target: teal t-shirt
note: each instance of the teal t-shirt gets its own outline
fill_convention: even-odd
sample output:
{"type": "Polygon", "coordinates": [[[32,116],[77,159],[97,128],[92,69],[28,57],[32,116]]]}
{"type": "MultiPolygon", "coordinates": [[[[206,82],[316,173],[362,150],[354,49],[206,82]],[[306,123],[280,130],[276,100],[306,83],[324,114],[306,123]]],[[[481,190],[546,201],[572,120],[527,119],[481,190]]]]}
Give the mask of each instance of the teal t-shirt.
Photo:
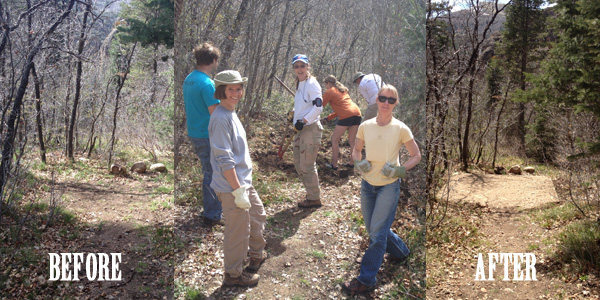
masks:
{"type": "Polygon", "coordinates": [[[213,80],[206,74],[198,70],[194,70],[185,78],[183,85],[183,96],[185,105],[187,128],[188,136],[195,138],[209,138],[208,127],[210,118],[210,114],[208,110],[209,106],[220,103],[220,100],[214,98],[215,86],[213,80]]]}

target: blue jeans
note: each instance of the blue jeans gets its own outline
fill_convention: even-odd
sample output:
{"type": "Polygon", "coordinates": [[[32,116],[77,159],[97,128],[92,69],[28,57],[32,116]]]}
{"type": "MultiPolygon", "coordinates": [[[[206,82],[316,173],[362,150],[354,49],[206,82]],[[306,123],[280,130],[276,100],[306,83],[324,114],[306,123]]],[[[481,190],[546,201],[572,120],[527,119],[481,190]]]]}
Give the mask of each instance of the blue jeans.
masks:
{"type": "Polygon", "coordinates": [[[357,279],[363,284],[371,287],[376,285],[376,275],[383,261],[385,251],[397,258],[402,259],[408,256],[410,252],[408,248],[401,238],[391,231],[391,226],[394,220],[400,194],[400,179],[394,182],[383,186],[374,186],[362,179],[361,194],[361,208],[365,224],[369,234],[370,240],[370,244],[364,255],[361,263],[360,274],[357,279]]]}
{"type": "Polygon", "coordinates": [[[222,212],[222,208],[221,204],[218,200],[216,194],[210,186],[212,178],[212,169],[210,161],[210,143],[208,138],[198,138],[188,137],[193,145],[194,150],[200,159],[203,173],[203,183],[202,188],[203,196],[202,203],[203,201],[204,210],[201,216],[217,221],[221,219],[222,212]]]}

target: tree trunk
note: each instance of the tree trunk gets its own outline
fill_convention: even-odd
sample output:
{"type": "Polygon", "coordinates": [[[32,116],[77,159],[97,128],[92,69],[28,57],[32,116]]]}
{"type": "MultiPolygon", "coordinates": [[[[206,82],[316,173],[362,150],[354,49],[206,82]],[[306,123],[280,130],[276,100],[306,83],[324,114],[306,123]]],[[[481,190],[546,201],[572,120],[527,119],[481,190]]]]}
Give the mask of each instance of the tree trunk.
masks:
{"type": "Polygon", "coordinates": [[[14,98],[11,112],[8,120],[5,138],[3,142],[2,157],[0,165],[0,199],[3,199],[4,189],[12,163],[12,158],[14,151],[14,145],[16,133],[16,121],[20,118],[23,100],[27,87],[30,73],[33,66],[33,60],[50,34],[52,34],[56,29],[70,13],[75,1],[76,0],[71,0],[66,11],[62,14],[48,30],[43,34],[38,42],[31,50],[25,61],[20,79],[20,84],[14,98]]]}
{"type": "Polygon", "coordinates": [[[223,5],[225,2],[225,0],[220,0],[217,4],[215,8],[208,21],[203,33],[202,40],[208,40],[212,31],[212,29],[215,23],[216,18],[221,10],[223,5]]]}
{"type": "Polygon", "coordinates": [[[42,117],[41,100],[40,83],[36,72],[35,65],[32,65],[32,75],[34,82],[35,95],[36,115],[36,123],[38,139],[40,147],[40,154],[42,162],[46,164],[46,150],[44,142],[43,130],[42,117]]]}
{"type": "Polygon", "coordinates": [[[221,45],[222,53],[219,65],[219,70],[224,70],[228,69],[228,60],[232,53],[234,48],[235,42],[240,33],[242,21],[244,20],[249,0],[242,0],[236,18],[232,27],[227,36],[221,45]]]}
{"type": "Polygon", "coordinates": [[[495,132],[495,137],[493,153],[492,168],[495,168],[495,164],[497,155],[498,140],[500,124],[501,115],[502,115],[504,108],[508,98],[508,92],[510,89],[511,84],[509,80],[507,87],[504,97],[503,102],[497,116],[495,132]]]}
{"type": "Polygon", "coordinates": [[[284,12],[281,23],[279,35],[274,51],[273,57],[273,61],[270,74],[268,78],[269,82],[267,94],[267,98],[271,97],[273,82],[274,77],[276,73],[276,68],[277,68],[279,52],[285,31],[288,23],[287,20],[290,7],[290,1],[286,1],[285,6],[284,12]]]}
{"type": "Polygon", "coordinates": [[[86,6],[79,38],[78,48],[77,53],[78,55],[76,65],[75,95],[70,119],[68,132],[67,139],[67,157],[72,161],[74,161],[73,136],[74,128],[76,121],[77,111],[80,98],[81,90],[82,62],[81,56],[84,48],[86,37],[85,33],[87,25],[88,16],[91,10],[91,4],[87,3],[86,2],[86,6]]]}
{"type": "Polygon", "coordinates": [[[117,125],[117,121],[118,111],[119,107],[120,93],[130,71],[131,61],[137,45],[137,41],[132,47],[126,61],[126,67],[123,73],[122,78],[118,81],[118,85],[115,96],[115,105],[113,113],[113,125],[110,142],[110,146],[108,164],[108,168],[111,165],[114,148],[115,140],[115,136],[117,125]]]}

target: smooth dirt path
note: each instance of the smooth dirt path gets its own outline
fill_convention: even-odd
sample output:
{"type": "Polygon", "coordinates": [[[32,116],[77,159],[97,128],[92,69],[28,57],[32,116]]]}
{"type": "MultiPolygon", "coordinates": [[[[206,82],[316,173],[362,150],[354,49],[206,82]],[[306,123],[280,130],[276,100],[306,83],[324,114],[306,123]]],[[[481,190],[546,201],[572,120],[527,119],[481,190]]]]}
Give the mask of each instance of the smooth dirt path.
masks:
{"type": "Polygon", "coordinates": [[[522,175],[501,175],[466,173],[459,173],[452,176],[450,186],[450,201],[456,202],[461,201],[475,203],[485,207],[495,208],[524,209],[536,208],[548,203],[553,203],[559,200],[554,188],[551,178],[544,176],[522,175]]]}
{"type": "MultiPolygon", "coordinates": [[[[542,206],[547,206],[559,201],[551,179],[546,176],[518,175],[499,175],[456,173],[451,179],[449,200],[451,204],[467,211],[469,222],[475,225],[481,241],[473,245],[467,245],[428,265],[428,274],[434,273],[438,279],[428,290],[427,299],[553,299],[590,297],[597,300],[597,294],[574,281],[568,283],[556,277],[555,266],[549,259],[550,248],[556,232],[542,228],[534,222],[532,211],[542,206]],[[494,274],[495,281],[475,281],[478,252],[483,255],[486,279],[488,275],[488,252],[534,253],[536,257],[537,281],[502,281],[504,274],[504,265],[499,263],[494,274]]],[[[509,275],[512,280],[514,266],[509,264],[509,275]]]]}

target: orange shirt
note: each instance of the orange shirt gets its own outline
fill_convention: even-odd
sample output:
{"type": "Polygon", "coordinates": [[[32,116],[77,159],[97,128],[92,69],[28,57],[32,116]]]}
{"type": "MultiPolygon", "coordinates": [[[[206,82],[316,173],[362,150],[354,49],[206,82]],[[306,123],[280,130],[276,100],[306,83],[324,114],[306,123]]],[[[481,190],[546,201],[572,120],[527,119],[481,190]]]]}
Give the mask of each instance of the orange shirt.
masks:
{"type": "Polygon", "coordinates": [[[323,92],[323,107],[329,103],[333,109],[333,113],[327,116],[327,120],[333,120],[337,115],[340,119],[344,119],[355,116],[362,116],[359,108],[351,99],[347,92],[340,92],[336,87],[332,87],[323,92]]]}

